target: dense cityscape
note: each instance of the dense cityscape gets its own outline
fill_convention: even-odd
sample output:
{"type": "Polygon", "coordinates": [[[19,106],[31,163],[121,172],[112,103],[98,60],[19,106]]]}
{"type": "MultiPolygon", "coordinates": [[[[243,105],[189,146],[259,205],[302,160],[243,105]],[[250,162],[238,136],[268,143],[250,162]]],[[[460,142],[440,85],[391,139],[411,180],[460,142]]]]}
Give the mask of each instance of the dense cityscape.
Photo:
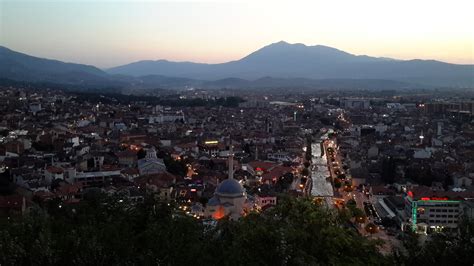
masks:
{"type": "Polygon", "coordinates": [[[433,1],[387,0],[330,1],[322,0],[193,1],[0,0],[0,266],[33,265],[54,265],[279,266],[368,266],[474,266],[474,37],[474,0],[433,1]]]}
{"type": "MultiPolygon", "coordinates": [[[[1,182],[0,210],[3,228],[18,227],[24,217],[48,217],[54,220],[63,215],[82,225],[74,217],[81,217],[91,202],[103,202],[99,206],[119,213],[151,206],[154,213],[158,207],[165,208],[171,220],[190,220],[198,226],[193,230],[222,230],[222,224],[243,222],[281,210],[281,205],[310,204],[325,219],[337,218],[340,229],[346,234],[365,238],[373,253],[387,264],[410,253],[406,241],[415,237],[422,247],[440,235],[455,237],[467,226],[472,230],[474,188],[473,179],[474,138],[472,93],[468,91],[443,96],[443,91],[405,92],[401,91],[361,92],[341,91],[252,93],[226,89],[219,90],[187,89],[163,97],[81,92],[48,88],[36,89],[32,86],[3,86],[1,90],[1,182]],[[167,98],[174,106],[162,104],[167,98]]],[[[2,230],[2,248],[11,245],[21,247],[24,252],[33,252],[16,236],[2,230]]],[[[2,255],[10,263],[17,264],[24,260],[15,250],[6,249],[2,255]]],[[[457,254],[459,263],[466,263],[473,258],[467,253],[465,258],[457,254]]],[[[293,257],[288,257],[290,264],[297,263],[293,257]]],[[[304,258],[301,263],[310,263],[312,259],[304,258]]],[[[367,264],[369,258],[358,261],[367,264]]],[[[172,264],[177,262],[159,258],[172,264]]],[[[296,220],[304,226],[305,221],[296,220]]]]}

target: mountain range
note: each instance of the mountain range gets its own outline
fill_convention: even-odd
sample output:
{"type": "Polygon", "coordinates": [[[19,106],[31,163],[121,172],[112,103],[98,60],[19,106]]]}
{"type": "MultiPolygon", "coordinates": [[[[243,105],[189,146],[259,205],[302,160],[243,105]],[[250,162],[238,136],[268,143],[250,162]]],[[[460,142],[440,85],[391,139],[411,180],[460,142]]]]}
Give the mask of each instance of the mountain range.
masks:
{"type": "Polygon", "coordinates": [[[344,88],[390,89],[418,87],[474,87],[474,65],[460,65],[431,60],[401,60],[355,55],[333,48],[321,45],[309,46],[302,44],[291,44],[281,41],[264,47],[239,60],[218,64],[208,64],[188,62],[173,62],[165,60],[150,60],[140,61],[104,70],[92,66],[39,58],[16,52],[0,45],[0,77],[17,81],[46,82],[89,86],[149,88],[158,87],[164,88],[197,87],[217,88],[228,87],[232,88],[285,87],[344,88]]]}

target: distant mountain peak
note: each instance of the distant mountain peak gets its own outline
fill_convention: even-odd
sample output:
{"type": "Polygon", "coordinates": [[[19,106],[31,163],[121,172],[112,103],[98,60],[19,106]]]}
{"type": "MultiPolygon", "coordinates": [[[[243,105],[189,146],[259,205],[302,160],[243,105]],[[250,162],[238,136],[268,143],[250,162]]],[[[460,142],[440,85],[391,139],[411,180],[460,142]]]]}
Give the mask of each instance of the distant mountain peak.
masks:
{"type": "MultiPolygon", "coordinates": [[[[69,84],[84,84],[113,86],[123,84],[160,84],[164,86],[176,86],[180,84],[194,85],[201,84],[206,80],[214,80],[211,86],[233,86],[238,85],[244,87],[248,85],[249,80],[256,80],[261,84],[269,87],[285,85],[291,87],[300,84],[318,84],[300,79],[310,79],[345,80],[337,83],[341,86],[348,82],[355,85],[354,80],[370,79],[375,80],[386,80],[441,86],[474,87],[474,65],[457,65],[431,60],[398,60],[372,57],[364,55],[354,55],[328,46],[320,45],[307,46],[300,43],[291,44],[285,41],[280,41],[264,47],[239,60],[217,64],[210,64],[187,62],[174,62],[166,60],[152,60],[140,61],[106,70],[110,74],[119,74],[123,76],[110,75],[92,66],[69,63],[30,56],[0,46],[0,78],[25,81],[42,81],[69,84]],[[128,77],[122,75],[131,75],[136,77],[128,77]],[[142,77],[147,75],[159,75],[155,76],[142,77]]],[[[389,86],[406,86],[400,83],[393,83],[389,86]]],[[[365,82],[358,85],[366,86],[365,82]]]]}
{"type": "Polygon", "coordinates": [[[38,81],[55,82],[69,84],[85,83],[85,81],[96,84],[102,84],[110,82],[107,73],[93,66],[80,64],[62,62],[62,61],[41,58],[14,51],[6,47],[0,46],[0,78],[3,78],[22,81],[38,81]]]}
{"type": "Polygon", "coordinates": [[[348,53],[336,48],[325,45],[318,44],[314,45],[307,45],[303,43],[290,43],[283,40],[281,40],[281,41],[273,43],[263,47],[264,48],[258,49],[261,50],[270,47],[284,47],[282,48],[289,47],[297,47],[309,49],[323,49],[339,51],[344,53],[348,53]]]}
{"type": "Polygon", "coordinates": [[[267,45],[267,47],[270,46],[299,46],[306,47],[308,46],[302,43],[290,43],[283,40],[281,40],[281,41],[273,43],[269,45],[267,45]]]}
{"type": "Polygon", "coordinates": [[[269,45],[289,45],[291,44],[283,40],[280,41],[269,45]]]}

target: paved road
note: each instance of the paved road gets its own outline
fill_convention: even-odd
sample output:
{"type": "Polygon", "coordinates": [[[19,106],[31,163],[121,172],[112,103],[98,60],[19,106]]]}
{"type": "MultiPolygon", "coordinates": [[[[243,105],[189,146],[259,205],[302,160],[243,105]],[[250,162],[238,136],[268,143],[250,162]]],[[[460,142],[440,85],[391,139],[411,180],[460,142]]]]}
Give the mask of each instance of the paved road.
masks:
{"type": "Polygon", "coordinates": [[[333,197],[334,193],[333,188],[330,181],[326,180],[330,175],[327,165],[327,161],[325,156],[321,156],[321,147],[319,143],[312,143],[312,165],[316,167],[315,171],[311,171],[312,184],[312,188],[311,195],[319,197],[333,197]]]}

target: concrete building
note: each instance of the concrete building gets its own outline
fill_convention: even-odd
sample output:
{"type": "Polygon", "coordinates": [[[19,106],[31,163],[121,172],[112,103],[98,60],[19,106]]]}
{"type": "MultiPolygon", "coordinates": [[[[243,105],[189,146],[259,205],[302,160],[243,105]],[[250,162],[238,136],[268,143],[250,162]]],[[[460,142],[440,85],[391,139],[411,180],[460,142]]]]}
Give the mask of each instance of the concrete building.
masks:
{"type": "Polygon", "coordinates": [[[366,99],[352,98],[348,99],[344,99],[342,102],[342,104],[344,108],[355,109],[368,109],[370,106],[370,100],[366,99]]]}
{"type": "Polygon", "coordinates": [[[157,158],[155,149],[153,148],[152,148],[147,150],[147,152],[146,157],[139,160],[138,161],[138,167],[140,175],[145,175],[158,174],[163,172],[166,171],[166,167],[162,159],[157,158]]]}
{"type": "Polygon", "coordinates": [[[64,171],[62,168],[54,166],[50,166],[46,168],[45,173],[45,180],[48,184],[52,182],[53,180],[58,179],[64,179],[64,171]]]}
{"type": "Polygon", "coordinates": [[[436,231],[448,230],[452,230],[457,228],[462,216],[462,204],[467,198],[472,197],[469,192],[437,191],[425,186],[417,186],[408,191],[405,197],[405,222],[402,226],[402,229],[406,230],[411,229],[419,233],[424,233],[424,234],[436,231]]]}
{"type": "Polygon", "coordinates": [[[461,205],[462,210],[463,214],[463,217],[467,219],[468,220],[473,221],[474,219],[474,200],[466,200],[468,201],[463,201],[461,205]]]}

